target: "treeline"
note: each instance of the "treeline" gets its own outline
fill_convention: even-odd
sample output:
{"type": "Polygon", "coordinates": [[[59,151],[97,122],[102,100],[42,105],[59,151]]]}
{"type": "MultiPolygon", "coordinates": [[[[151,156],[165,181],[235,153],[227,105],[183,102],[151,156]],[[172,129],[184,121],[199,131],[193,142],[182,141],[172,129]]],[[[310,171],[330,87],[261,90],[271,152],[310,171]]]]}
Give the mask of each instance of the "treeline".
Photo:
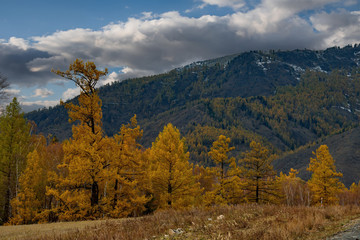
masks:
{"type": "Polygon", "coordinates": [[[135,116],[112,137],[106,136],[102,127],[101,101],[95,88],[98,79],[107,74],[107,70],[99,71],[92,62],[84,63],[77,59],[66,72],[56,71],[58,75],[74,81],[82,90],[77,103],[63,103],[68,110],[70,121],[75,123],[72,128],[72,137],[61,144],[51,136],[47,138],[33,133],[35,126],[24,119],[16,99],[8,105],[0,121],[0,171],[0,205],[1,223],[20,224],[90,219],[138,216],[150,213],[158,209],[173,208],[177,209],[195,206],[208,206],[227,204],[239,204],[247,202],[301,205],[360,204],[360,186],[354,183],[348,190],[340,181],[341,173],[336,172],[334,161],[325,145],[321,146],[310,160],[308,170],[312,172],[312,178],[307,182],[297,177],[297,171],[293,169],[287,174],[280,173],[278,177],[271,164],[276,156],[260,141],[249,141],[250,150],[246,151],[241,158],[230,157],[234,147],[230,147],[230,139],[220,133],[208,152],[202,153],[208,155],[212,162],[212,167],[195,166],[189,162],[190,157],[185,141],[181,136],[179,130],[171,124],[166,125],[149,148],[142,147],[139,141],[143,134],[135,116]]]}

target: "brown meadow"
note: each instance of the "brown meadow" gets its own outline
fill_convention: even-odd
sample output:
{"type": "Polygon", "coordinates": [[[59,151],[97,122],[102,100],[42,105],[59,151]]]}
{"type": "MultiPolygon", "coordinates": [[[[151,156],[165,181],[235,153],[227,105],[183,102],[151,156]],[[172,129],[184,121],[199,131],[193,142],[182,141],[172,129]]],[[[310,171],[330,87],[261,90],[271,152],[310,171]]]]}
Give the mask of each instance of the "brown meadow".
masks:
{"type": "Polygon", "coordinates": [[[113,220],[103,220],[91,221],[15,226],[0,226],[0,239],[48,239],[52,240],[67,239],[84,239],[88,240],[117,239],[127,240],[142,239],[265,239],[269,240],[294,239],[324,239],[331,236],[347,227],[351,221],[360,217],[360,206],[304,207],[293,207],[274,205],[245,204],[233,206],[219,206],[208,208],[195,208],[188,210],[163,210],[144,217],[113,220]],[[174,233],[171,229],[178,229],[182,228],[180,233],[174,233]]]}

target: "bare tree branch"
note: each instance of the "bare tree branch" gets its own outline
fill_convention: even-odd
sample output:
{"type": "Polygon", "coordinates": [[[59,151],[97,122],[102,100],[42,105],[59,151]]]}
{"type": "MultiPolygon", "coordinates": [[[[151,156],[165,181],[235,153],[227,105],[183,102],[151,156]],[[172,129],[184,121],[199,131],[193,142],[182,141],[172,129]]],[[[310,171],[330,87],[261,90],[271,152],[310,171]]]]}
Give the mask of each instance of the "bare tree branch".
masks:
{"type": "Polygon", "coordinates": [[[8,97],[6,92],[5,89],[5,87],[6,89],[9,85],[7,81],[7,78],[0,73],[0,100],[3,99],[7,98],[8,97]]]}

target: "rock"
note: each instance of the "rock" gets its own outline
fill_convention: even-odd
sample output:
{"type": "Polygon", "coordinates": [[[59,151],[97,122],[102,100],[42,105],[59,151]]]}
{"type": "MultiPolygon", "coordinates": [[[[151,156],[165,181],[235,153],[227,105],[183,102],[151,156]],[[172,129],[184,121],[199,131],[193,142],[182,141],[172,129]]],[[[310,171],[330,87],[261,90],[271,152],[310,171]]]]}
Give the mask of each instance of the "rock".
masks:
{"type": "Polygon", "coordinates": [[[169,235],[171,236],[175,234],[176,233],[173,229],[169,229],[168,232],[169,235]]]}
{"type": "Polygon", "coordinates": [[[177,229],[173,231],[177,234],[182,234],[184,231],[180,228],[177,229]]]}
{"type": "Polygon", "coordinates": [[[168,235],[170,236],[174,236],[172,235],[178,234],[176,235],[184,233],[184,230],[182,228],[178,228],[176,229],[169,229],[168,231],[168,235]]]}

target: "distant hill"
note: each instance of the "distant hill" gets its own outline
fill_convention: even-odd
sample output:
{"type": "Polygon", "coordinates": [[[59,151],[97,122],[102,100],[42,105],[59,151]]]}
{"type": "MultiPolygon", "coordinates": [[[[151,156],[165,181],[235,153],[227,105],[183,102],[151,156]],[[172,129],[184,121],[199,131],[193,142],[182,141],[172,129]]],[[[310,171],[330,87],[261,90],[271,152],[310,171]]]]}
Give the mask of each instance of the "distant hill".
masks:
{"type": "MultiPolygon", "coordinates": [[[[171,122],[178,127],[187,140],[192,162],[212,165],[206,152],[219,134],[224,134],[232,139],[232,145],[236,146],[235,156],[247,149],[251,140],[261,141],[278,154],[297,148],[339,132],[343,132],[358,126],[358,114],[360,107],[360,80],[358,68],[360,61],[360,45],[342,47],[336,47],[321,51],[304,50],[284,51],[253,51],[195,63],[158,75],[128,80],[101,87],[99,92],[103,105],[103,121],[106,134],[111,135],[119,131],[120,127],[136,113],[140,126],[144,129],[143,146],[148,147],[166,123],[171,122]]],[[[71,129],[65,109],[61,105],[29,113],[25,116],[37,124],[39,132],[55,135],[61,140],[71,137],[71,129]]],[[[286,163],[291,161],[284,160],[275,165],[279,169],[287,169],[286,163]]]]}
{"type": "Polygon", "coordinates": [[[278,171],[289,172],[290,168],[294,168],[300,170],[299,176],[305,180],[309,179],[311,175],[306,169],[308,167],[311,157],[314,157],[313,152],[315,152],[318,147],[323,144],[327,145],[331,154],[335,160],[335,164],[338,171],[344,174],[342,181],[345,185],[350,186],[354,182],[358,183],[360,180],[360,176],[359,172],[360,168],[360,128],[358,127],[348,131],[331,136],[311,146],[306,147],[280,158],[275,161],[274,166],[278,171]]]}

